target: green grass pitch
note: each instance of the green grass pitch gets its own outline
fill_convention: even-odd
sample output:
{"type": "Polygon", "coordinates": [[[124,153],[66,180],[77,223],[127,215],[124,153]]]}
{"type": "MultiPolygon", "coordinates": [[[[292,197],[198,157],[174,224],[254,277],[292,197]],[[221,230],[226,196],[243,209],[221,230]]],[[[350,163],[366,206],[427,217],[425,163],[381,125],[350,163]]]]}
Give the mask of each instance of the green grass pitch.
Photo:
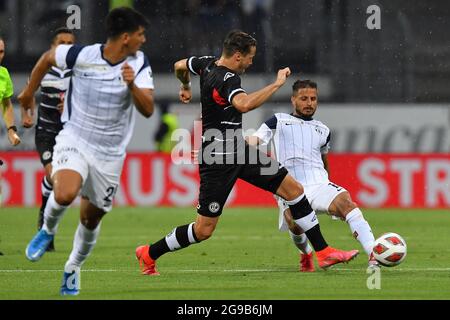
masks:
{"type": "Polygon", "coordinates": [[[366,274],[367,258],[358,242],[352,238],[347,223],[332,220],[324,215],[320,215],[321,229],[330,245],[344,249],[360,248],[361,254],[349,264],[338,265],[327,271],[320,270],[307,274],[298,272],[298,254],[287,234],[277,231],[278,215],[276,208],[226,208],[212,238],[207,241],[174,253],[166,254],[158,260],[159,277],[141,276],[134,253],[136,246],[158,240],[177,226],[192,222],[196,215],[193,208],[116,208],[104,218],[96,248],[83,266],[81,276],[81,292],[78,297],[64,298],[58,296],[63,267],[72,247],[73,236],[78,220],[78,208],[68,210],[59,227],[55,243],[57,252],[46,253],[39,262],[29,262],[24,255],[25,247],[36,231],[37,208],[0,208],[0,215],[0,285],[0,299],[132,299],[171,300],[212,299],[216,300],[239,299],[261,300],[338,299],[450,299],[450,212],[442,210],[364,210],[365,216],[371,225],[376,236],[388,231],[397,232],[406,239],[408,252],[405,262],[395,268],[381,268],[381,288],[369,290],[366,283],[370,274],[366,274]]]}

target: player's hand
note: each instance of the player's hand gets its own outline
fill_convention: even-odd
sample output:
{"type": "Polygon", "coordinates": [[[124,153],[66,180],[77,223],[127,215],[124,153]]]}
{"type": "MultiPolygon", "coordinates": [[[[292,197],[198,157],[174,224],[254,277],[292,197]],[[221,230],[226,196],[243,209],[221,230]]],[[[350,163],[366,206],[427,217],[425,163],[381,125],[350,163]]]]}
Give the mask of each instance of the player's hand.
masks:
{"type": "Polygon", "coordinates": [[[22,126],[26,128],[30,128],[33,126],[34,122],[33,117],[34,113],[33,109],[24,109],[22,106],[21,110],[21,114],[22,126]]]}
{"type": "Polygon", "coordinates": [[[19,94],[18,98],[22,111],[21,110],[22,116],[22,125],[27,128],[29,128],[33,126],[33,120],[35,105],[35,100],[34,93],[27,92],[26,88],[19,94]]]}
{"type": "Polygon", "coordinates": [[[281,69],[279,70],[277,76],[277,80],[276,78],[275,84],[280,87],[284,84],[289,76],[290,76],[291,72],[290,68],[289,67],[285,67],[287,68],[281,69]]]}
{"type": "Polygon", "coordinates": [[[123,80],[129,87],[133,85],[135,78],[135,73],[132,67],[127,64],[129,63],[125,62],[122,67],[122,74],[123,80]]]}
{"type": "Polygon", "coordinates": [[[8,137],[10,144],[14,146],[18,145],[21,141],[20,137],[17,134],[14,130],[8,130],[8,137]]]}
{"type": "Polygon", "coordinates": [[[192,92],[190,86],[189,89],[184,87],[183,88],[183,84],[181,87],[180,85],[179,98],[181,102],[186,104],[189,103],[192,98],[192,92]]]}

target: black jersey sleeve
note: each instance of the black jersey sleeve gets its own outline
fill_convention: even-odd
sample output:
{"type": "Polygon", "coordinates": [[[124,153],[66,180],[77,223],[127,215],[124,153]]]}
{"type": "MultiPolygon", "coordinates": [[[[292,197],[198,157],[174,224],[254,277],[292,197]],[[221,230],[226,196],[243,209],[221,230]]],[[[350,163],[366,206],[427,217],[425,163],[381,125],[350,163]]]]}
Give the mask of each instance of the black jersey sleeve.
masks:
{"type": "Polygon", "coordinates": [[[203,56],[199,57],[195,56],[191,56],[193,57],[188,58],[186,63],[188,68],[190,72],[196,75],[201,75],[203,71],[211,62],[212,61],[216,59],[214,56],[203,56]]]}
{"type": "Polygon", "coordinates": [[[231,104],[232,104],[232,100],[235,95],[239,93],[245,92],[241,85],[241,80],[239,76],[234,73],[228,72],[224,75],[223,83],[221,87],[218,91],[219,91],[219,94],[231,104]]]}

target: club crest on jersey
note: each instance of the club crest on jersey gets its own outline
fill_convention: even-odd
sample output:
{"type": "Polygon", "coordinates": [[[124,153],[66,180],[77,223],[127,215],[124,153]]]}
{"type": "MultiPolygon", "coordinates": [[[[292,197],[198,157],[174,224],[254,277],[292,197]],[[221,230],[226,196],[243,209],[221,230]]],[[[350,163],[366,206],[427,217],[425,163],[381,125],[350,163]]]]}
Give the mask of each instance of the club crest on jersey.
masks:
{"type": "Polygon", "coordinates": [[[51,158],[52,154],[50,151],[45,151],[42,156],[43,160],[47,160],[51,158]]]}
{"type": "Polygon", "coordinates": [[[235,76],[235,74],[230,72],[227,72],[224,77],[224,81],[223,79],[224,83],[227,79],[235,76]]]}
{"type": "Polygon", "coordinates": [[[220,210],[220,206],[218,202],[213,202],[209,204],[209,211],[212,213],[216,213],[220,210]]]}

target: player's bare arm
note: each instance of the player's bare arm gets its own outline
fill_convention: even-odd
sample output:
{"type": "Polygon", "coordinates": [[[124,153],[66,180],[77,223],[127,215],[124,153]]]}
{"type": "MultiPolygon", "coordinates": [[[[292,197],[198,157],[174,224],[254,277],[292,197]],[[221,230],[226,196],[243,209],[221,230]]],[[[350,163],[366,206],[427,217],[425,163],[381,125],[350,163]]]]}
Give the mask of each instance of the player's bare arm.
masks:
{"type": "Polygon", "coordinates": [[[34,113],[35,103],[34,95],[39,87],[41,82],[45,75],[52,66],[56,66],[55,53],[56,48],[52,48],[43,54],[38,61],[34,67],[32,71],[28,82],[26,86],[19,95],[18,99],[22,109],[22,123],[24,127],[31,127],[33,123],[32,118],[34,113]]]}
{"type": "Polygon", "coordinates": [[[174,64],[175,76],[179,79],[181,83],[179,93],[179,97],[181,102],[185,103],[189,103],[192,97],[192,95],[190,77],[189,71],[186,64],[187,63],[187,59],[183,59],[178,61],[174,64]]]}
{"type": "Polygon", "coordinates": [[[257,108],[267,101],[278,89],[282,87],[291,73],[290,69],[288,67],[278,71],[277,78],[273,83],[257,91],[250,94],[242,93],[236,94],[232,101],[233,106],[240,112],[245,113],[257,108]]]}
{"type": "Polygon", "coordinates": [[[21,141],[20,137],[17,134],[16,130],[17,130],[14,124],[14,115],[13,106],[10,99],[6,98],[1,101],[2,105],[2,113],[7,129],[8,139],[11,145],[15,146],[19,144],[21,141]]]}
{"type": "Polygon", "coordinates": [[[261,139],[259,137],[252,135],[253,136],[249,136],[245,137],[245,139],[249,145],[257,147],[255,146],[257,146],[261,143],[261,139]]]}
{"type": "Polygon", "coordinates": [[[123,79],[128,86],[132,95],[134,103],[137,109],[144,117],[149,118],[153,114],[154,110],[154,104],[153,91],[152,89],[142,88],[137,87],[134,82],[135,78],[135,73],[133,69],[125,62],[122,68],[122,73],[123,79]]]}

